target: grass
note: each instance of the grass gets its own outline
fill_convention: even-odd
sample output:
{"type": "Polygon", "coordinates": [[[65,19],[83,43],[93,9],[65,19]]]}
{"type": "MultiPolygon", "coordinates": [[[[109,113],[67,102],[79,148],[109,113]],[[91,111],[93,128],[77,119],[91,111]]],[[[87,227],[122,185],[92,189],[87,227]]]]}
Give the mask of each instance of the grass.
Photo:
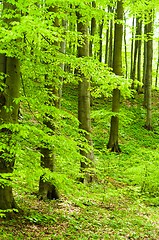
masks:
{"type": "MultiPolygon", "coordinates": [[[[159,169],[159,148],[158,144],[159,140],[158,113],[158,92],[153,92],[153,131],[148,131],[143,128],[145,119],[145,111],[142,107],[142,97],[138,96],[135,100],[123,101],[120,117],[120,123],[119,142],[122,150],[121,154],[110,153],[106,147],[109,134],[110,110],[110,102],[100,101],[95,100],[92,113],[93,133],[93,138],[95,150],[97,171],[97,181],[89,185],[80,184],[75,181],[69,183],[67,191],[62,191],[60,200],[47,202],[39,201],[33,192],[37,191],[37,182],[38,176],[31,176],[33,183],[28,186],[29,182],[24,181],[23,177],[19,178],[19,184],[14,193],[17,204],[23,210],[23,214],[16,214],[14,218],[9,220],[0,219],[0,239],[14,240],[27,239],[42,239],[46,240],[53,239],[76,239],[80,240],[95,239],[108,239],[112,240],[133,239],[155,240],[159,239],[159,169]]],[[[70,105],[68,99],[69,111],[72,111],[72,104],[70,105]]],[[[19,165],[19,170],[17,169],[17,174],[21,171],[22,165],[19,165]]]]}

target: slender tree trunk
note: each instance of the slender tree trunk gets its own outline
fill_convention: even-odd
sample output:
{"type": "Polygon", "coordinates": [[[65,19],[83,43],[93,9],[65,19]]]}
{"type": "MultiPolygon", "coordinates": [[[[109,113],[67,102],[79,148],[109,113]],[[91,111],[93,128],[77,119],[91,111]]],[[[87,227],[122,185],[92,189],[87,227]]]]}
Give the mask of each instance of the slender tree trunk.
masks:
{"type": "MultiPolygon", "coordinates": [[[[137,41],[139,41],[138,44],[138,58],[137,73],[137,80],[141,83],[142,83],[141,76],[141,59],[142,45],[142,38],[141,40],[142,32],[142,20],[140,20],[139,25],[139,35],[140,39],[137,41]]],[[[142,88],[141,85],[138,85],[138,93],[141,93],[142,92],[142,88]]]]}
{"type": "MultiPolygon", "coordinates": [[[[79,70],[78,75],[80,75],[81,80],[79,80],[78,87],[78,112],[79,128],[86,131],[85,133],[85,137],[91,148],[93,144],[91,136],[91,128],[90,107],[90,82],[88,78],[79,70]]],[[[82,23],[84,22],[80,21],[82,16],[81,15],[77,9],[77,19],[78,17],[77,24],[77,31],[82,34],[83,38],[83,42],[77,49],[79,59],[81,57],[88,57],[89,55],[89,50],[88,31],[88,27],[87,23],[82,23]]],[[[80,179],[83,182],[91,182],[92,180],[92,176],[88,173],[89,167],[93,166],[94,156],[93,150],[90,149],[88,152],[84,150],[79,151],[83,157],[84,157],[82,162],[81,160],[81,170],[84,174],[85,172],[85,177],[80,179]]]]}
{"type": "Polygon", "coordinates": [[[99,25],[99,50],[98,54],[99,58],[99,61],[102,62],[103,48],[103,41],[102,36],[103,32],[104,20],[103,18],[101,22],[99,25]]]}
{"type": "MultiPolygon", "coordinates": [[[[106,25],[106,34],[105,49],[105,64],[108,64],[108,57],[109,43],[109,20],[107,20],[106,25]]],[[[108,14],[109,12],[109,5],[108,7],[108,14]]]]}
{"type": "Polygon", "coordinates": [[[128,65],[127,52],[127,48],[126,33],[126,17],[124,13],[124,40],[125,54],[125,77],[128,78],[128,65]]]}
{"type": "MultiPolygon", "coordinates": [[[[109,28],[109,33],[110,31],[109,38],[109,49],[108,62],[108,66],[112,68],[113,66],[113,38],[114,40],[113,31],[113,21],[114,23],[113,19],[111,19],[109,25],[110,23],[109,28]]],[[[113,13],[114,12],[114,8],[112,7],[110,7],[110,13],[113,13]]]]}
{"type": "Polygon", "coordinates": [[[107,25],[106,34],[106,40],[105,53],[105,64],[109,63],[108,62],[108,48],[109,44],[108,46],[109,42],[108,43],[109,39],[109,28],[107,25]]]}
{"type": "MultiPolygon", "coordinates": [[[[152,68],[153,50],[153,39],[152,41],[153,35],[153,19],[151,22],[147,24],[147,65],[145,81],[146,97],[145,95],[146,103],[146,107],[147,111],[146,120],[145,128],[149,130],[152,130],[152,119],[151,102],[151,97],[152,79],[152,68]]],[[[150,14],[152,15],[152,11],[150,14]]]]}
{"type": "Polygon", "coordinates": [[[159,64],[159,40],[158,43],[158,55],[157,64],[156,71],[155,84],[155,88],[157,88],[158,84],[158,78],[159,64]]]}
{"type": "MultiPolygon", "coordinates": [[[[92,37],[89,43],[89,55],[91,58],[94,54],[93,53],[93,42],[94,42],[92,38],[94,37],[95,35],[97,26],[95,17],[94,16],[91,20],[91,32],[90,33],[91,37],[92,37]]],[[[96,4],[94,0],[92,3],[92,7],[95,8],[96,8],[96,4]]]]}
{"type": "MultiPolygon", "coordinates": [[[[144,39],[144,55],[143,70],[143,78],[144,92],[144,101],[143,105],[146,106],[146,90],[145,86],[146,76],[147,62],[147,41],[148,40],[144,39]]],[[[147,37],[147,24],[145,24],[144,29],[144,35],[147,39],[146,35],[147,37]]]]}
{"type": "Polygon", "coordinates": [[[134,41],[135,35],[134,31],[135,23],[135,19],[133,15],[132,26],[132,33],[131,48],[131,60],[130,73],[130,77],[131,79],[133,69],[133,65],[134,53],[134,41]]]}
{"type": "Polygon", "coordinates": [[[134,89],[134,82],[136,77],[136,73],[137,57],[139,45],[139,39],[138,41],[139,35],[139,18],[136,18],[136,28],[135,41],[134,56],[133,62],[133,66],[131,74],[131,79],[133,80],[132,85],[132,89],[134,89]]]}
{"type": "MultiPolygon", "coordinates": [[[[118,143],[118,133],[119,119],[118,115],[120,106],[120,90],[117,88],[113,90],[112,108],[112,112],[115,114],[111,117],[111,121],[110,134],[109,141],[107,145],[108,148],[112,150],[111,151],[115,152],[119,152],[121,151],[118,143]]],[[[122,75],[122,44],[123,28],[123,24],[121,23],[116,22],[115,25],[114,47],[113,64],[113,72],[117,75],[122,75]]],[[[116,14],[117,14],[116,19],[119,20],[123,20],[123,16],[124,12],[123,7],[123,3],[122,1],[118,1],[117,3],[117,7],[116,14]]]]}

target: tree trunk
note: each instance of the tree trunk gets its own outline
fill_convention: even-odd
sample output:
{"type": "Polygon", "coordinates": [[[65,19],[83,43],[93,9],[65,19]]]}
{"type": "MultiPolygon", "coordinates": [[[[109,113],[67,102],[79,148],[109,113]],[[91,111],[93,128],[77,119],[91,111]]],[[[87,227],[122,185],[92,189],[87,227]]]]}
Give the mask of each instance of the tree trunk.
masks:
{"type": "MultiPolygon", "coordinates": [[[[49,199],[51,200],[55,199],[59,199],[59,194],[57,189],[55,185],[50,181],[46,179],[45,178],[45,174],[44,174],[40,177],[39,186],[39,196],[40,200],[44,200],[49,199]]],[[[41,151],[42,156],[41,157],[41,167],[45,169],[45,168],[49,169],[52,173],[54,170],[54,165],[55,157],[52,150],[50,150],[47,148],[42,148],[41,151]]]]}
{"type": "MultiPolygon", "coordinates": [[[[109,25],[109,49],[108,62],[108,66],[112,68],[113,66],[113,40],[114,36],[113,35],[113,19],[111,19],[109,25]]],[[[114,11],[114,7],[110,7],[109,9],[110,13],[113,13],[114,11]]]]}
{"type": "Polygon", "coordinates": [[[131,48],[131,60],[130,73],[130,77],[131,79],[133,69],[133,65],[134,53],[134,42],[135,34],[134,33],[135,19],[133,15],[132,26],[132,33],[131,48]]]}
{"type": "MultiPolygon", "coordinates": [[[[14,124],[18,123],[18,115],[19,105],[14,100],[19,97],[20,87],[20,66],[18,58],[14,57],[8,57],[4,54],[0,54],[0,72],[3,77],[3,81],[5,85],[4,89],[0,91],[0,124],[14,124]]],[[[13,144],[14,133],[6,127],[0,130],[0,137],[3,151],[0,152],[0,209],[4,210],[16,208],[16,206],[13,195],[10,176],[14,169],[15,160],[14,143],[13,144]],[[6,179],[5,174],[9,174],[6,179]]],[[[15,6],[9,3],[4,2],[3,7],[4,11],[15,11],[15,6]]],[[[6,27],[11,28],[10,22],[19,20],[15,18],[4,18],[3,20],[8,26],[6,27]]]]}
{"type": "MultiPolygon", "coordinates": [[[[137,74],[137,80],[141,83],[142,83],[141,76],[141,59],[142,45],[142,41],[143,40],[139,39],[138,48],[138,59],[137,74]]],[[[141,39],[142,33],[142,20],[140,20],[139,25],[139,35],[141,39]]],[[[142,92],[142,88],[141,85],[138,85],[138,90],[137,88],[138,93],[141,93],[142,92]]]]}
{"type": "Polygon", "coordinates": [[[99,50],[98,54],[99,58],[99,61],[102,62],[103,47],[103,41],[102,36],[103,32],[104,20],[103,18],[101,22],[99,25],[99,50]]]}
{"type": "MultiPolygon", "coordinates": [[[[85,133],[85,137],[88,142],[88,143],[92,148],[91,129],[90,106],[90,82],[88,78],[82,73],[81,74],[81,70],[78,70],[78,75],[79,75],[81,79],[79,80],[78,87],[78,112],[79,128],[86,131],[85,133]]],[[[84,42],[77,48],[78,55],[79,59],[81,57],[88,57],[89,55],[89,51],[88,30],[88,25],[80,20],[82,16],[81,15],[77,10],[77,19],[78,17],[77,26],[77,31],[82,34],[84,42]]],[[[91,173],[90,175],[88,171],[89,169],[88,168],[93,166],[94,156],[93,150],[90,149],[88,152],[85,150],[81,150],[80,152],[83,157],[84,157],[82,162],[81,160],[81,170],[84,174],[85,176],[81,178],[82,183],[83,182],[91,182],[92,178],[91,173]]]]}
{"type": "MultiPolygon", "coordinates": [[[[146,106],[146,90],[145,86],[146,78],[147,64],[147,41],[148,40],[144,39],[144,55],[143,70],[143,78],[144,92],[144,100],[143,105],[146,106]]],[[[144,35],[146,39],[147,33],[147,24],[145,24],[144,29],[144,35]]]]}
{"type": "Polygon", "coordinates": [[[127,47],[126,32],[126,17],[124,13],[124,42],[125,56],[125,77],[128,78],[128,64],[127,51],[127,47]]]}
{"type": "MultiPolygon", "coordinates": [[[[51,200],[55,199],[59,199],[60,197],[58,190],[55,184],[54,183],[54,179],[47,179],[47,175],[45,173],[40,177],[39,184],[39,191],[38,195],[40,200],[44,200],[48,199],[51,200]]],[[[44,145],[41,149],[41,166],[43,169],[47,168],[50,172],[54,172],[55,170],[54,165],[55,167],[55,154],[52,146],[47,147],[44,143],[44,145]]],[[[56,108],[60,108],[61,104],[60,99],[61,101],[62,91],[62,79],[60,79],[59,84],[60,85],[55,86],[55,83],[50,78],[50,82],[49,86],[46,86],[47,89],[49,89],[50,94],[54,94],[58,98],[53,100],[46,103],[46,105],[51,106],[55,106],[56,108]]],[[[47,126],[51,131],[51,134],[54,134],[55,130],[55,126],[53,122],[53,117],[48,115],[46,115],[46,119],[44,119],[43,124],[47,126]]],[[[54,41],[54,45],[59,47],[60,52],[65,52],[65,44],[64,40],[63,42],[54,41]]],[[[51,6],[48,11],[57,14],[59,8],[55,6],[51,6]]],[[[55,28],[56,27],[59,28],[60,24],[58,17],[55,17],[53,24],[55,28]]],[[[60,67],[64,69],[64,66],[61,62],[60,67]]],[[[67,23],[63,21],[63,26],[67,23]]],[[[45,76],[46,80],[48,77],[46,74],[45,76]]]]}
{"type": "Polygon", "coordinates": [[[156,71],[155,84],[155,88],[157,88],[158,84],[158,78],[159,64],[159,40],[158,43],[158,55],[157,64],[156,71]]]}
{"type": "MultiPolygon", "coordinates": [[[[152,68],[153,50],[153,39],[152,41],[153,35],[153,21],[151,21],[151,22],[147,24],[147,65],[145,81],[145,89],[146,97],[145,95],[146,105],[147,114],[146,117],[146,121],[145,128],[149,130],[152,130],[152,120],[151,103],[151,97],[152,79],[152,68]]],[[[150,14],[152,15],[152,11],[150,14]]]]}
{"type": "MultiPolygon", "coordinates": [[[[5,70],[6,71],[2,73],[8,74],[5,80],[6,87],[3,92],[0,93],[0,123],[3,124],[7,123],[11,123],[13,124],[18,122],[18,113],[19,105],[15,103],[14,99],[19,97],[20,81],[19,59],[12,57],[4,57],[4,55],[1,55],[0,57],[1,61],[5,64],[1,64],[1,69],[5,70]]],[[[15,157],[15,152],[13,155],[12,151],[14,146],[13,147],[12,138],[14,133],[10,132],[12,131],[6,128],[4,128],[0,131],[0,135],[1,141],[4,145],[6,145],[3,150],[3,152],[0,152],[0,180],[4,181],[3,173],[12,173],[14,169],[15,157]]],[[[9,209],[16,208],[16,205],[13,197],[12,188],[10,182],[11,181],[9,177],[6,179],[6,185],[4,184],[0,185],[0,209],[4,210],[9,209]]]]}
{"type": "Polygon", "coordinates": [[[130,78],[133,80],[132,84],[132,88],[133,90],[135,86],[134,83],[136,77],[136,73],[137,57],[139,45],[139,39],[138,41],[139,35],[139,18],[136,18],[136,30],[135,39],[135,43],[134,54],[133,65],[130,78]]]}
{"type": "MultiPolygon", "coordinates": [[[[96,32],[96,20],[94,16],[91,20],[91,32],[90,33],[92,37],[94,37],[96,32]]],[[[93,42],[94,42],[92,38],[91,39],[89,43],[89,55],[91,58],[94,54],[93,53],[93,42]]],[[[95,8],[96,8],[96,4],[94,0],[92,3],[92,7],[95,8]]]]}
{"type": "MultiPolygon", "coordinates": [[[[112,108],[112,112],[115,113],[111,118],[111,122],[110,133],[109,141],[107,147],[112,150],[111,151],[115,152],[119,152],[121,151],[119,146],[118,143],[118,133],[119,119],[118,115],[120,106],[120,90],[117,88],[113,90],[112,108]]],[[[122,44],[123,28],[123,24],[121,23],[116,22],[115,25],[114,45],[113,65],[113,72],[117,75],[122,75],[122,44]]],[[[116,14],[117,14],[116,19],[119,20],[123,20],[123,16],[124,12],[123,7],[123,3],[122,1],[118,1],[117,3],[117,7],[116,14]]]]}

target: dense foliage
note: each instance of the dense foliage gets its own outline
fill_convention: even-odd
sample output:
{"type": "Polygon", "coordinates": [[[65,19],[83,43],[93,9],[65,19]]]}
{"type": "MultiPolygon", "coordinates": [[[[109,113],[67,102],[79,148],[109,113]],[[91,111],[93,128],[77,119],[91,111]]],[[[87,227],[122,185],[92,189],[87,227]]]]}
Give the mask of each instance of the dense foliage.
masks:
{"type": "MultiPolygon", "coordinates": [[[[5,229],[5,217],[19,212],[24,223],[42,226],[44,233],[46,226],[54,225],[55,229],[50,232],[52,238],[55,230],[56,239],[88,239],[91,233],[92,239],[155,239],[159,236],[157,229],[158,216],[152,211],[159,206],[158,137],[158,69],[159,63],[157,53],[158,38],[156,34],[157,24],[156,25],[157,7],[155,1],[124,1],[124,19],[117,18],[117,1],[69,1],[34,0],[22,1],[7,0],[0,2],[0,134],[0,187],[2,191],[8,187],[12,187],[16,205],[11,209],[0,209],[0,216],[5,229]],[[89,82],[90,86],[86,91],[91,94],[90,100],[91,118],[91,134],[80,127],[79,118],[79,82],[89,82]],[[7,72],[8,65],[5,65],[8,59],[18,61],[20,68],[20,90],[18,95],[6,103],[9,85],[7,85],[14,71],[7,72]],[[115,26],[123,26],[123,42],[122,57],[118,59],[122,64],[122,74],[117,73],[112,62],[116,53],[112,46],[116,45],[110,41],[114,38],[115,26]],[[38,189],[40,178],[56,187],[60,194],[60,200],[41,203],[38,189]],[[121,153],[117,153],[107,148],[110,131],[110,117],[119,117],[119,132],[118,136],[121,153]],[[112,92],[117,88],[120,92],[120,111],[116,112],[112,110],[112,92]],[[44,149],[49,151],[49,158],[54,160],[51,168],[42,163],[44,149]],[[88,174],[94,179],[85,185],[78,180],[83,178],[88,174]],[[79,57],[79,51],[89,43],[89,53],[79,57]],[[147,55],[148,44],[152,44],[153,39],[154,56],[147,55]],[[83,152],[88,154],[91,150],[94,154],[93,165],[83,152]],[[18,120],[16,121],[13,116],[14,110],[18,105],[18,120]],[[129,223],[125,220],[127,213],[133,216],[129,223]],[[93,210],[97,219],[93,221],[91,227],[89,221],[93,220],[93,210]],[[103,225],[106,225],[109,231],[103,233],[103,225]],[[82,162],[86,163],[87,168],[81,170],[82,162]],[[144,231],[139,231],[135,226],[144,227],[144,231]],[[5,169],[12,164],[12,172],[5,169]],[[64,226],[66,233],[58,231],[64,226]],[[150,215],[150,219],[146,220],[145,214],[150,215]],[[89,135],[93,144],[91,144],[87,135],[89,135]],[[141,204],[141,211],[136,215],[141,204]],[[24,209],[23,217],[20,209],[24,209]],[[78,235],[77,230],[84,235],[78,235]],[[59,221],[61,227],[56,226],[59,221]],[[132,27],[130,22],[134,19],[132,27]],[[134,229],[129,233],[129,228],[134,229]],[[81,28],[79,32],[78,23],[81,28]],[[126,222],[124,226],[122,219],[126,222]],[[82,230],[86,227],[88,231],[82,230]],[[151,220],[154,216],[156,220],[151,220]],[[32,209],[29,213],[28,208],[32,209]],[[151,62],[147,60],[152,58],[151,62]],[[51,209],[55,208],[55,212],[51,209]]],[[[10,233],[4,233],[4,239],[23,238],[23,232],[15,232],[15,236],[10,233]]],[[[51,239],[41,233],[40,237],[51,239]]]]}

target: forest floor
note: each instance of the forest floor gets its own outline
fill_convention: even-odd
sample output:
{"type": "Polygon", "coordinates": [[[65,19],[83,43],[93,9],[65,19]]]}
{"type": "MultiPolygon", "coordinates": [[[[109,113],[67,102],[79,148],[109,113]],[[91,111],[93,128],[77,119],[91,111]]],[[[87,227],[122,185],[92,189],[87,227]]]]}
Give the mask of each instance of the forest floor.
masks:
{"type": "MultiPolygon", "coordinates": [[[[133,191],[123,187],[119,189],[112,188],[105,191],[106,198],[96,197],[93,189],[89,189],[87,193],[90,197],[82,196],[77,200],[63,198],[59,201],[44,202],[37,200],[36,196],[24,195],[20,202],[19,202],[24,211],[23,215],[20,215],[10,220],[1,220],[0,225],[0,239],[12,240],[29,239],[47,240],[52,239],[76,239],[80,240],[95,239],[108,239],[112,240],[121,239],[143,239],[147,240],[151,239],[155,240],[159,239],[159,220],[158,207],[146,206],[140,199],[129,197],[127,191],[133,191]]],[[[96,189],[96,194],[102,189],[96,189]]]]}
{"type": "Polygon", "coordinates": [[[148,131],[144,128],[145,116],[146,111],[142,108],[142,95],[134,99],[127,101],[123,100],[120,116],[120,122],[119,141],[122,152],[119,154],[111,153],[107,150],[106,145],[108,140],[111,102],[100,101],[100,110],[97,99],[94,103],[94,107],[92,112],[93,134],[97,167],[97,181],[89,185],[80,184],[75,181],[70,185],[72,189],[67,191],[67,194],[61,193],[61,200],[43,201],[39,201],[36,195],[31,193],[25,182],[25,184],[22,189],[18,189],[14,193],[17,204],[24,212],[20,214],[15,214],[11,220],[0,219],[0,240],[19,240],[23,239],[52,240],[73,239],[77,240],[106,239],[115,240],[130,239],[159,240],[159,110],[159,94],[154,90],[152,99],[153,111],[153,131],[148,131]]]}

